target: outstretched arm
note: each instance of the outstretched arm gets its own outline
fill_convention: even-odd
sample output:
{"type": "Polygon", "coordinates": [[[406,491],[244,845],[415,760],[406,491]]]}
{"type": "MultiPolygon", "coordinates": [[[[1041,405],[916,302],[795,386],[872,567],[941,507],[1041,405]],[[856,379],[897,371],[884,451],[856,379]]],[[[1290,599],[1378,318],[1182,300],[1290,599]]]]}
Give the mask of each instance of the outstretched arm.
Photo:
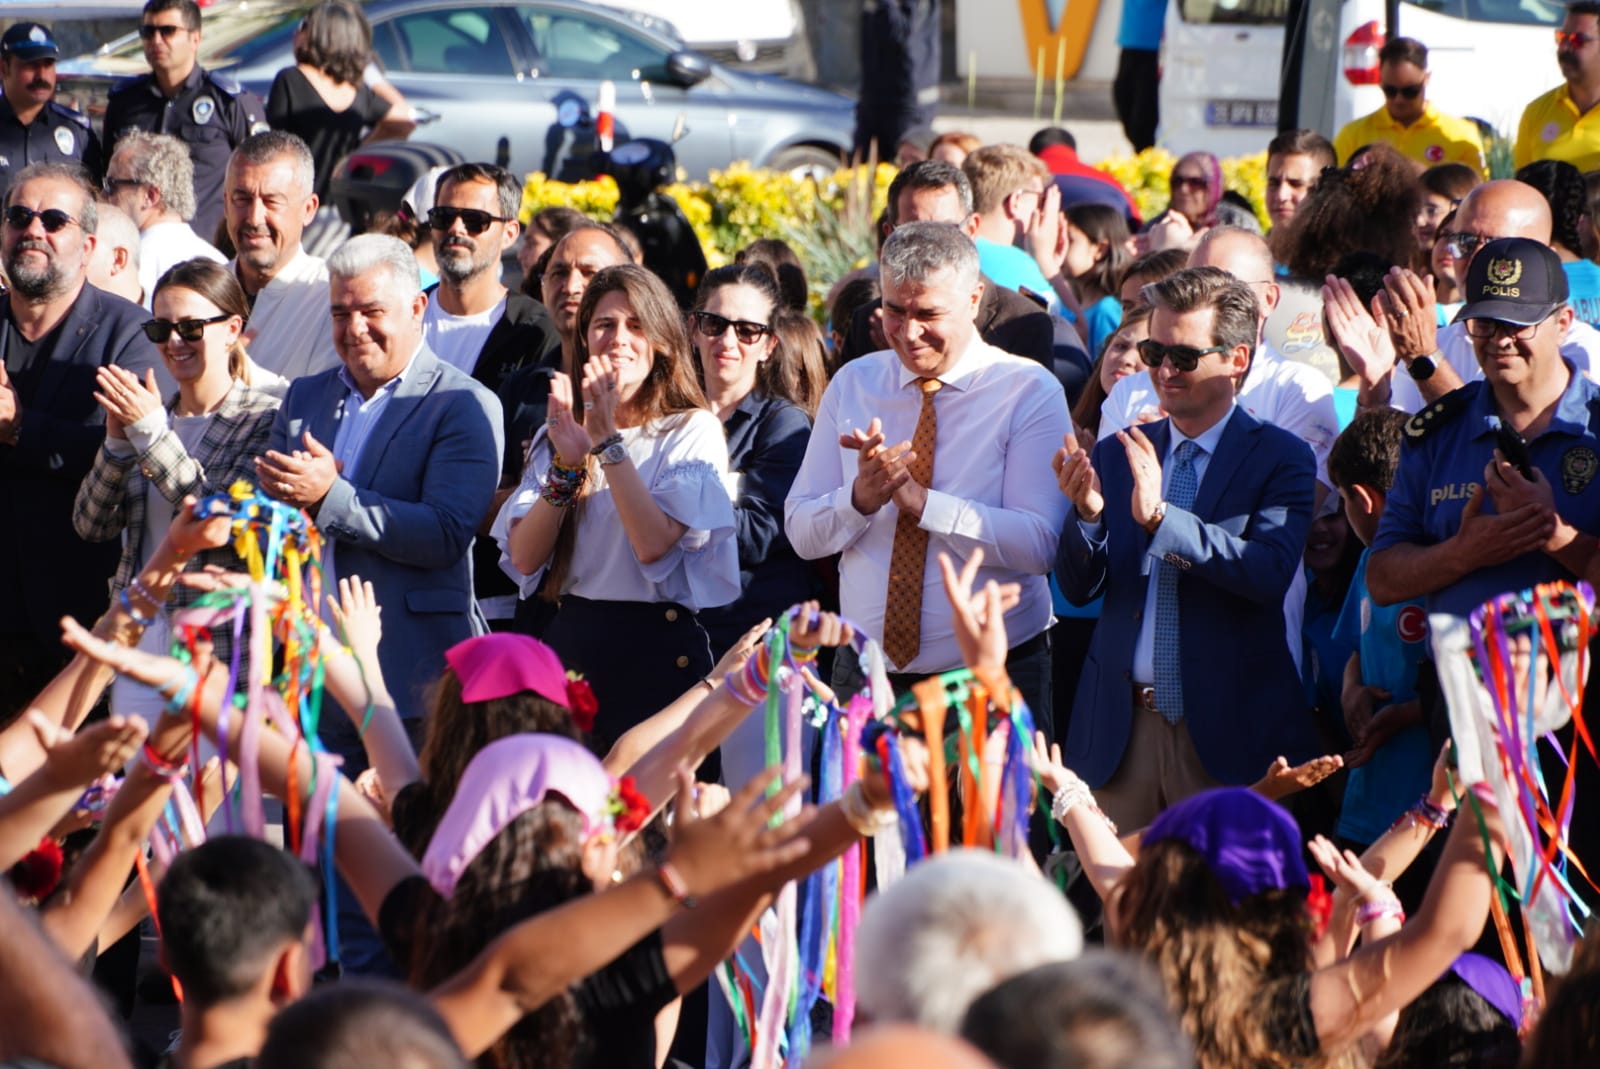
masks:
{"type": "Polygon", "coordinates": [[[135,718],[111,717],[73,736],[35,711],[22,718],[29,730],[38,733],[36,744],[44,755],[44,764],[0,799],[0,869],[8,869],[29,852],[66,816],[86,788],[101,776],[121,768],[134,754],[147,736],[144,722],[135,718]]]}

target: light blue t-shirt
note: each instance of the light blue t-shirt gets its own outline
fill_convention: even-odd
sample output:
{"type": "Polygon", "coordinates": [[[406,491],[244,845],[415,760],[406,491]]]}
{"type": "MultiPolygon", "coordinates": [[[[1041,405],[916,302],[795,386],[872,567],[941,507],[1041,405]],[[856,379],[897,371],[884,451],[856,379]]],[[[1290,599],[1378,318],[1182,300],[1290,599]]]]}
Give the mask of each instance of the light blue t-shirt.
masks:
{"type": "Polygon", "coordinates": [[[1562,264],[1567,276],[1569,291],[1568,303],[1572,306],[1577,318],[1591,325],[1600,325],[1600,266],[1586,258],[1562,264]]]}
{"type": "Polygon", "coordinates": [[[1092,360],[1098,357],[1107,339],[1112,336],[1120,325],[1122,317],[1122,306],[1118,297],[1109,295],[1084,307],[1084,321],[1088,334],[1088,350],[1092,360]]]}
{"type": "Polygon", "coordinates": [[[1161,42],[1166,9],[1166,0],[1123,0],[1117,38],[1117,45],[1122,49],[1158,50],[1161,42]]]}
{"type": "Polygon", "coordinates": [[[974,240],[979,254],[981,272],[994,283],[1006,289],[1026,289],[1047,302],[1049,312],[1060,314],[1061,308],[1053,288],[1030,253],[1014,246],[1000,244],[979,236],[974,240]]]}
{"type": "MultiPolygon", "coordinates": [[[[1418,666],[1427,656],[1427,616],[1423,598],[1383,607],[1373,602],[1366,584],[1370,547],[1360,560],[1334,634],[1354,643],[1360,654],[1362,683],[1389,691],[1391,704],[1415,700],[1418,666]]],[[[1434,755],[1425,725],[1417,724],[1403,729],[1377,750],[1366,764],[1350,770],[1341,814],[1336,830],[1339,836],[1364,845],[1374,842],[1429,789],[1434,755]]]]}

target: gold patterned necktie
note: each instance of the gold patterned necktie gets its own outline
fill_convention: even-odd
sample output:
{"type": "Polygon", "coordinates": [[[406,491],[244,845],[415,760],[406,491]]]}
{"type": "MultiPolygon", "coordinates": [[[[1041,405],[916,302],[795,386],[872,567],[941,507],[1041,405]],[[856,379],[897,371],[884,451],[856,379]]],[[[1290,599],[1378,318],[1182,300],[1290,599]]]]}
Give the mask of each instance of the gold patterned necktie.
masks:
{"type": "MultiPolygon", "coordinates": [[[[902,510],[897,517],[892,548],[884,618],[883,650],[896,668],[907,666],[919,653],[922,603],[928,539],[928,533],[912,515],[902,510]]],[[[923,377],[916,381],[922,393],[922,405],[912,442],[915,459],[909,466],[912,478],[926,489],[932,485],[937,424],[934,397],[944,384],[936,378],[923,377]]]]}

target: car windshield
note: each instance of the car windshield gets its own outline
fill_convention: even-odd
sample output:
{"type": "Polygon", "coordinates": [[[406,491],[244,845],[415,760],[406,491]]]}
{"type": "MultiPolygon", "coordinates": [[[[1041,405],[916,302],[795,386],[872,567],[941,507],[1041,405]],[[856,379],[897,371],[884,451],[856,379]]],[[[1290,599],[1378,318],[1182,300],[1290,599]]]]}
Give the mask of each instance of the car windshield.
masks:
{"type": "Polygon", "coordinates": [[[1211,24],[1283,25],[1288,9],[1288,0],[1181,0],[1179,9],[1181,17],[1188,23],[1211,24]]]}

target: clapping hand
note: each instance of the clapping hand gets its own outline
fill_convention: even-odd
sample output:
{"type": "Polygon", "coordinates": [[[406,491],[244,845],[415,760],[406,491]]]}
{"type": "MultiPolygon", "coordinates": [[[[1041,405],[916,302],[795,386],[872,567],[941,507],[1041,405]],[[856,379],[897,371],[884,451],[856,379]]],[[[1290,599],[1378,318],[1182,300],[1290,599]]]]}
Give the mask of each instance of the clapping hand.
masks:
{"type": "Polygon", "coordinates": [[[271,451],[255,460],[256,471],[263,489],[278,500],[302,509],[312,510],[321,503],[341,473],[343,464],[335,459],[330,450],[306,430],[303,434],[304,449],[290,454],[271,451]]]}
{"type": "Polygon", "coordinates": [[[1397,358],[1391,333],[1379,324],[1373,314],[1363,305],[1348,281],[1329,274],[1322,289],[1323,305],[1332,340],[1365,387],[1371,388],[1392,372],[1397,358]]]}
{"type": "Polygon", "coordinates": [[[1117,438],[1125,448],[1133,481],[1131,508],[1133,520],[1141,527],[1150,530],[1158,507],[1163,499],[1161,461],[1153,445],[1143,431],[1135,426],[1116,433],[1117,438]]]}
{"type": "Polygon", "coordinates": [[[617,431],[617,413],[621,400],[619,374],[610,358],[601,353],[590,358],[584,368],[581,390],[585,409],[584,423],[593,438],[601,441],[617,431]]]}
{"type": "Polygon", "coordinates": [[[875,417],[865,431],[858,428],[839,438],[840,447],[857,451],[858,471],[852,487],[851,504],[861,515],[871,515],[896,498],[899,490],[913,479],[908,466],[916,457],[908,440],[893,446],[885,446],[881,420],[875,417]]]}
{"type": "Polygon", "coordinates": [[[1078,518],[1087,523],[1098,523],[1103,513],[1104,501],[1098,476],[1092,466],[1089,452],[1074,436],[1068,435],[1063,438],[1064,447],[1058,451],[1052,462],[1061,492],[1072,501],[1078,518]]]}
{"type": "Polygon", "coordinates": [[[1377,295],[1373,307],[1376,324],[1389,333],[1397,357],[1404,362],[1437,351],[1437,314],[1432,276],[1418,274],[1410,269],[1396,266],[1385,279],[1383,292],[1377,295]]]}
{"type": "Polygon", "coordinates": [[[1451,538],[1471,570],[1506,562],[1524,554],[1541,551],[1557,532],[1557,524],[1554,512],[1534,503],[1527,503],[1498,514],[1483,514],[1483,505],[1486,494],[1482,487],[1475,487],[1463,508],[1457,532],[1451,538]]]}
{"type": "Polygon", "coordinates": [[[126,439],[126,427],[162,407],[154,369],[148,369],[143,383],[130,371],[115,364],[97,368],[95,400],[105,409],[107,436],[114,439],[126,439]]]}
{"type": "Polygon", "coordinates": [[[574,392],[571,377],[557,371],[552,376],[547,406],[546,431],[556,457],[564,464],[575,467],[584,464],[594,441],[585,424],[578,421],[574,412],[574,392]]]}

